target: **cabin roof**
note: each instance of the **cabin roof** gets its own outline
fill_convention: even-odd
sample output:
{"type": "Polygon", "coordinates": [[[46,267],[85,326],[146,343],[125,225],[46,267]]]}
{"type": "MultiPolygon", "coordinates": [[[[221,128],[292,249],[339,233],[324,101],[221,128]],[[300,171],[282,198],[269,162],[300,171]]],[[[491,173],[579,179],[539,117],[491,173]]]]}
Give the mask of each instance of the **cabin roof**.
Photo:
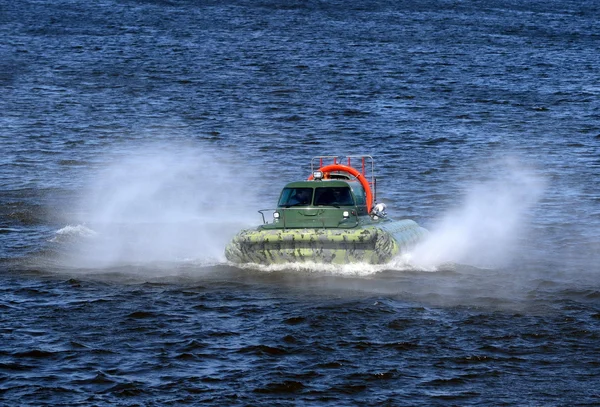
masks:
{"type": "Polygon", "coordinates": [[[339,180],[323,180],[321,181],[298,181],[289,183],[285,185],[285,188],[298,188],[302,187],[306,188],[327,187],[350,187],[349,183],[345,181],[339,180]]]}

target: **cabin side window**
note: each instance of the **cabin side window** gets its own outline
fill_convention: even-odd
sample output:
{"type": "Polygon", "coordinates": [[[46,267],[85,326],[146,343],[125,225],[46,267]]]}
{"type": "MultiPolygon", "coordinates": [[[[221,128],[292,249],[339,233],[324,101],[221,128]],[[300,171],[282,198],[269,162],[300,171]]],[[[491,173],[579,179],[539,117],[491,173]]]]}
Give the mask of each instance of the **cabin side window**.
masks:
{"type": "Polygon", "coordinates": [[[364,189],[361,184],[357,182],[356,185],[352,185],[352,187],[356,200],[356,202],[357,206],[362,206],[366,205],[365,193],[364,189]]]}
{"type": "Polygon", "coordinates": [[[315,206],[355,206],[354,199],[349,188],[347,187],[322,187],[316,188],[315,195],[315,206]]]}
{"type": "Polygon", "coordinates": [[[284,188],[280,197],[278,205],[279,207],[302,206],[307,206],[311,204],[313,195],[313,188],[284,188]]]}

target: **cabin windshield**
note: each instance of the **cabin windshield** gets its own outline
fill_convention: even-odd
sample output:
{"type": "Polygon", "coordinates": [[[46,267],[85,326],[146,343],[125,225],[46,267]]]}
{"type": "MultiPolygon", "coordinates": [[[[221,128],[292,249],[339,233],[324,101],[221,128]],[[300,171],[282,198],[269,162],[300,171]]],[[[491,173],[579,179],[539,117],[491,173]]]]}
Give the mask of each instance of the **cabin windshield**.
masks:
{"type": "Polygon", "coordinates": [[[313,195],[313,188],[284,188],[281,195],[278,205],[279,207],[302,206],[307,206],[311,204],[313,195]]]}
{"type": "Polygon", "coordinates": [[[315,206],[353,206],[355,205],[353,197],[351,193],[350,188],[346,187],[320,187],[316,188],[315,195],[315,206]]]}

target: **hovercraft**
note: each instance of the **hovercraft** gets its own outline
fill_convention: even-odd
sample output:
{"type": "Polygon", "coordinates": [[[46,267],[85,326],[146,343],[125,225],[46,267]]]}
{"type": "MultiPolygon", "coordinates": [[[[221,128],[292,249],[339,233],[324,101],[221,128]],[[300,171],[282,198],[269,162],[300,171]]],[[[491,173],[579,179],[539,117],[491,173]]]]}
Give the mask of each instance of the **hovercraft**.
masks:
{"type": "Polygon", "coordinates": [[[282,191],[276,208],[259,210],[262,216],[263,224],[254,229],[243,230],[235,236],[225,249],[225,256],[230,262],[239,263],[275,264],[297,262],[310,262],[339,264],[358,263],[381,264],[389,262],[393,257],[408,250],[425,237],[428,232],[412,220],[391,220],[386,215],[385,203],[376,203],[376,182],[373,157],[369,156],[318,156],[311,159],[311,173],[308,180],[288,183],[282,191]],[[356,169],[352,164],[358,161],[359,165],[356,169]]]}

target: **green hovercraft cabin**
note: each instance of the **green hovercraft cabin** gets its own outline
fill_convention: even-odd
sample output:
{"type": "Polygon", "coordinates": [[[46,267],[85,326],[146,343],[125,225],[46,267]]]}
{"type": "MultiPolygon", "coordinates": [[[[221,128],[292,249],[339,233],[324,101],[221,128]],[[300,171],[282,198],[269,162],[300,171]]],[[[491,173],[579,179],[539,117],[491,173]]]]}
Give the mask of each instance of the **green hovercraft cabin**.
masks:
{"type": "Polygon", "coordinates": [[[319,156],[311,159],[311,174],[308,180],[289,183],[283,188],[276,208],[260,210],[264,223],[254,229],[244,230],[237,234],[225,249],[226,259],[234,263],[274,264],[296,262],[308,262],[342,264],[359,263],[381,264],[389,262],[394,256],[409,249],[425,237],[428,232],[412,220],[391,220],[386,216],[384,203],[376,203],[376,179],[374,173],[374,159],[370,156],[319,156]],[[357,168],[352,165],[358,163],[357,168]]]}

